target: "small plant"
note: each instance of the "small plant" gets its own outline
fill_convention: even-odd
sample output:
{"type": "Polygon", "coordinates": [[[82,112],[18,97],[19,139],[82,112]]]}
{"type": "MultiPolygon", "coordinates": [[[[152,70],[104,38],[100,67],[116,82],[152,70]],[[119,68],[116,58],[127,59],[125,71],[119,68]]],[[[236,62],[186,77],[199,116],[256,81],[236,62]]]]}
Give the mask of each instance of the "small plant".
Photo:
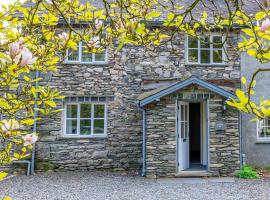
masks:
{"type": "Polygon", "coordinates": [[[260,177],[259,175],[254,168],[248,165],[243,165],[245,166],[242,166],[240,170],[236,175],[238,178],[247,179],[256,179],[260,177]]]}
{"type": "Polygon", "coordinates": [[[267,171],[265,172],[270,173],[270,167],[268,167],[264,169],[267,171]]]}

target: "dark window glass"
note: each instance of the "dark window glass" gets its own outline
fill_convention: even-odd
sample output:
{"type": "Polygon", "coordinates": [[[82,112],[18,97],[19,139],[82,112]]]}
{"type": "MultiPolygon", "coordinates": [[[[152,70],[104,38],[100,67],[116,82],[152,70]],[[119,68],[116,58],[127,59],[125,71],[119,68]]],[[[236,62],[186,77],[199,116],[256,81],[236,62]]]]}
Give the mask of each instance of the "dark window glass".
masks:
{"type": "Polygon", "coordinates": [[[80,120],[80,135],[90,135],[91,133],[91,120],[80,120]]]}
{"type": "Polygon", "coordinates": [[[105,106],[100,104],[95,104],[94,107],[94,118],[104,118],[104,114],[105,106]]]}
{"type": "Polygon", "coordinates": [[[210,63],[210,50],[201,50],[201,63],[210,63]]]}
{"type": "Polygon", "coordinates": [[[188,47],[191,48],[198,48],[198,42],[197,38],[193,37],[190,37],[189,35],[188,40],[188,47]]]}
{"type": "Polygon", "coordinates": [[[77,134],[77,120],[69,120],[69,118],[66,122],[66,134],[77,134]]]}
{"type": "Polygon", "coordinates": [[[213,54],[213,62],[216,63],[222,63],[223,62],[222,55],[222,50],[218,50],[214,49],[213,54]]]}
{"type": "Polygon", "coordinates": [[[95,119],[94,122],[94,134],[104,134],[104,119],[95,119]]]}
{"type": "Polygon", "coordinates": [[[67,105],[67,118],[77,118],[77,105],[67,105]]]}
{"type": "Polygon", "coordinates": [[[213,36],[213,47],[216,48],[222,48],[223,46],[222,37],[220,36],[213,36]]]}
{"type": "Polygon", "coordinates": [[[193,50],[190,49],[188,53],[188,61],[193,63],[197,63],[198,61],[198,50],[195,50],[191,49],[193,50]]]}
{"type": "Polygon", "coordinates": [[[91,104],[81,104],[81,108],[80,113],[81,116],[79,117],[84,118],[91,118],[91,104]]]}

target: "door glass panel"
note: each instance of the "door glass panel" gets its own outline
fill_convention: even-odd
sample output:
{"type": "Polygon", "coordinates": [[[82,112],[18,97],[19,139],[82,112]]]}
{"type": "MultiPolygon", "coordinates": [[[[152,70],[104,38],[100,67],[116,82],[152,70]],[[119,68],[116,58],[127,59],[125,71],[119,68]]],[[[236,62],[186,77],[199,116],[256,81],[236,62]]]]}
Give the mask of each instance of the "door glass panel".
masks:
{"type": "Polygon", "coordinates": [[[185,136],[185,131],[184,122],[181,122],[181,138],[183,139],[185,136]]]}
{"type": "Polygon", "coordinates": [[[188,122],[186,120],[185,125],[185,138],[188,138],[188,122]]]}
{"type": "Polygon", "coordinates": [[[184,105],[181,105],[181,119],[179,120],[183,121],[184,119],[184,105]]]}
{"type": "Polygon", "coordinates": [[[189,120],[188,119],[187,114],[187,104],[185,107],[185,121],[189,120]]]}

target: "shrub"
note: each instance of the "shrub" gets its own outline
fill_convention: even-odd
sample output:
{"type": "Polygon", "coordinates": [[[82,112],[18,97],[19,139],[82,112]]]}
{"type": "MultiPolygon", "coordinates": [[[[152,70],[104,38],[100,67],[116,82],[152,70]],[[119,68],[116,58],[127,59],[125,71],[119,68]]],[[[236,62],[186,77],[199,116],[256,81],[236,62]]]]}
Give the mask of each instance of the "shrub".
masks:
{"type": "Polygon", "coordinates": [[[259,175],[254,168],[248,165],[243,165],[245,166],[242,166],[240,170],[236,175],[238,178],[247,179],[255,179],[260,177],[259,175]]]}

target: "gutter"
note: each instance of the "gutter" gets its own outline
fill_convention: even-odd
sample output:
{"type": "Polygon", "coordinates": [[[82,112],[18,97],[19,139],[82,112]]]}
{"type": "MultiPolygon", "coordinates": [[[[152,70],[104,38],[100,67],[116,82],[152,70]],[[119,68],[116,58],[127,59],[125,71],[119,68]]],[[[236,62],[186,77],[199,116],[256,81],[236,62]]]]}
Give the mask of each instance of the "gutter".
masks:
{"type": "Polygon", "coordinates": [[[141,112],[142,110],[143,120],[143,128],[142,143],[142,165],[141,176],[144,177],[146,176],[146,130],[147,126],[146,121],[146,116],[145,109],[141,107],[140,108],[141,112]]]}
{"type": "MultiPolygon", "coordinates": [[[[38,109],[37,103],[35,103],[34,108],[34,117],[33,132],[36,133],[37,129],[37,107],[38,109]]],[[[35,158],[35,144],[34,144],[32,149],[31,162],[31,174],[35,173],[34,172],[35,158]]],[[[36,72],[35,78],[37,79],[39,78],[39,72],[37,69],[36,72]]],[[[35,87],[37,89],[39,85],[39,84],[38,80],[36,80],[35,87]]],[[[36,93],[35,101],[36,100],[37,102],[38,98],[38,93],[36,93]]]]}

